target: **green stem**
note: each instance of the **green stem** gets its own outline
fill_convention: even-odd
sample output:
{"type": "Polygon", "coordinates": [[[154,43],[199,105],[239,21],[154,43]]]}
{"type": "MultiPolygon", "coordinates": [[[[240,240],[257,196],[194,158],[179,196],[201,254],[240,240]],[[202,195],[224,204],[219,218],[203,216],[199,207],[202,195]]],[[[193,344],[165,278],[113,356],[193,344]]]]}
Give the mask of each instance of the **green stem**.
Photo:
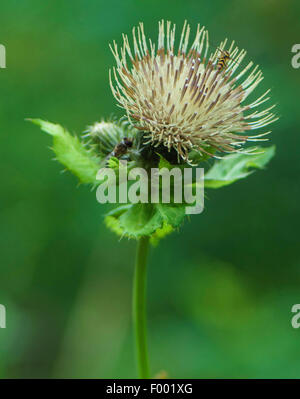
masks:
{"type": "Polygon", "coordinates": [[[133,297],[133,317],[135,329],[135,333],[137,356],[138,372],[139,378],[149,378],[149,370],[147,346],[146,333],[146,270],[147,258],[149,247],[149,237],[145,236],[140,238],[138,242],[134,276],[133,297]]]}

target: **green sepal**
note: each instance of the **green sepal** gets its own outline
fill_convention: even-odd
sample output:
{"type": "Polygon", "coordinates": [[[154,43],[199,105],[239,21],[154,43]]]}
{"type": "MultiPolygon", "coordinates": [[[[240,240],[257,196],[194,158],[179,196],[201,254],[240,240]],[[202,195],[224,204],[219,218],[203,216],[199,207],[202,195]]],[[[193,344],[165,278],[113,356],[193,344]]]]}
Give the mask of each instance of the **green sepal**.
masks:
{"type": "Polygon", "coordinates": [[[92,184],[98,184],[96,177],[98,171],[100,167],[100,160],[92,151],[87,149],[81,141],[76,136],[72,136],[69,132],[60,125],[51,123],[40,119],[27,119],[37,125],[45,132],[49,134],[53,137],[53,144],[52,149],[56,155],[56,159],[61,163],[76,176],[77,176],[81,183],[92,184]]]}

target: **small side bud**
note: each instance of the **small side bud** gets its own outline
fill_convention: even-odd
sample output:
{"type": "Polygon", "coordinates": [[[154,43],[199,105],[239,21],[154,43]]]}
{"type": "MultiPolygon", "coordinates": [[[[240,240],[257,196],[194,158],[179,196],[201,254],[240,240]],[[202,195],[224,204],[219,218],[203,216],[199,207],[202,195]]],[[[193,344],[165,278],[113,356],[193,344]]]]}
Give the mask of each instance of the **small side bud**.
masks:
{"type": "Polygon", "coordinates": [[[94,145],[95,149],[103,155],[106,156],[112,153],[117,145],[119,145],[124,139],[132,141],[136,134],[136,130],[129,126],[119,122],[109,121],[104,121],[97,122],[87,128],[83,137],[90,139],[89,144],[94,145]]]}

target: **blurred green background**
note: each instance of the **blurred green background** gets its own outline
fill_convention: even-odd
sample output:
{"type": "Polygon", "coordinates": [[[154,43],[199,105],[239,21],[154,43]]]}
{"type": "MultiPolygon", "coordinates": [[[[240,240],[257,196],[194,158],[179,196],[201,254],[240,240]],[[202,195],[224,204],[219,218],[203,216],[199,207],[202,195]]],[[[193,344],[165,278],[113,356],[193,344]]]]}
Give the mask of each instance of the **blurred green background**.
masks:
{"type": "Polygon", "coordinates": [[[273,127],[271,142],[277,145],[277,154],[267,169],[231,186],[208,192],[205,212],[186,222],[181,231],[166,238],[151,253],[149,266],[148,303],[149,344],[152,374],[165,369],[171,378],[300,378],[300,331],[291,327],[291,305],[300,303],[299,202],[300,198],[299,175],[300,118],[299,105],[300,71],[291,67],[291,45],[300,42],[300,1],[285,0],[243,1],[156,0],[66,1],[11,0],[0,5],[0,42],[7,48],[7,69],[0,69],[1,208],[0,213],[0,302],[7,308],[7,329],[0,329],[0,378],[56,377],[85,378],[126,378],[136,376],[131,321],[131,290],[135,242],[120,240],[105,229],[102,216],[107,208],[98,204],[95,195],[87,186],[78,188],[77,179],[68,173],[61,174],[62,166],[52,161],[51,140],[36,127],[24,121],[25,117],[38,117],[63,124],[73,132],[80,133],[90,124],[113,113],[122,115],[109,89],[108,72],[114,61],[107,44],[115,38],[120,44],[122,32],[130,33],[132,26],[144,20],[146,33],[156,40],[158,19],[170,19],[180,27],[187,18],[193,27],[199,22],[208,28],[212,42],[217,43],[225,37],[236,40],[239,46],[247,49],[249,58],[261,65],[266,78],[256,91],[257,96],[270,87],[281,118],[273,127]]]}

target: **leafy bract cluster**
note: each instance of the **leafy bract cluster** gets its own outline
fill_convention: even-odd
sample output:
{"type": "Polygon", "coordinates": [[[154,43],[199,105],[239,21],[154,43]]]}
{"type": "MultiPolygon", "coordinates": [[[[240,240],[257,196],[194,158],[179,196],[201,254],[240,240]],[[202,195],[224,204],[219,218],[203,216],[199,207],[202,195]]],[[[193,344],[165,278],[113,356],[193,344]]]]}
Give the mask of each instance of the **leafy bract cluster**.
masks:
{"type": "MultiPolygon", "coordinates": [[[[178,228],[184,222],[186,203],[172,203],[161,203],[153,204],[149,203],[123,204],[116,204],[114,209],[106,215],[105,222],[108,228],[119,235],[137,239],[142,236],[150,236],[153,244],[157,243],[163,237],[178,228]]],[[[96,151],[94,146],[87,146],[85,141],[71,134],[60,125],[37,119],[29,119],[44,131],[52,136],[53,140],[52,148],[58,161],[78,178],[81,183],[97,186],[99,182],[96,178],[97,173],[105,161],[102,154],[96,151]]],[[[275,153],[275,146],[265,148],[258,148],[250,154],[241,154],[237,153],[228,155],[218,160],[206,171],[204,178],[204,188],[219,188],[231,184],[252,174],[254,170],[264,168],[275,153]]],[[[157,168],[166,167],[170,169],[179,165],[173,165],[161,155],[159,154],[157,168]]],[[[119,163],[117,158],[111,157],[106,163],[108,167],[117,168],[119,163]]],[[[118,124],[117,131],[124,129],[123,136],[129,135],[124,124],[118,124]]],[[[132,161],[133,165],[141,166],[141,158],[136,161],[132,161]]],[[[205,167],[208,163],[202,162],[199,166],[205,167]]]]}

